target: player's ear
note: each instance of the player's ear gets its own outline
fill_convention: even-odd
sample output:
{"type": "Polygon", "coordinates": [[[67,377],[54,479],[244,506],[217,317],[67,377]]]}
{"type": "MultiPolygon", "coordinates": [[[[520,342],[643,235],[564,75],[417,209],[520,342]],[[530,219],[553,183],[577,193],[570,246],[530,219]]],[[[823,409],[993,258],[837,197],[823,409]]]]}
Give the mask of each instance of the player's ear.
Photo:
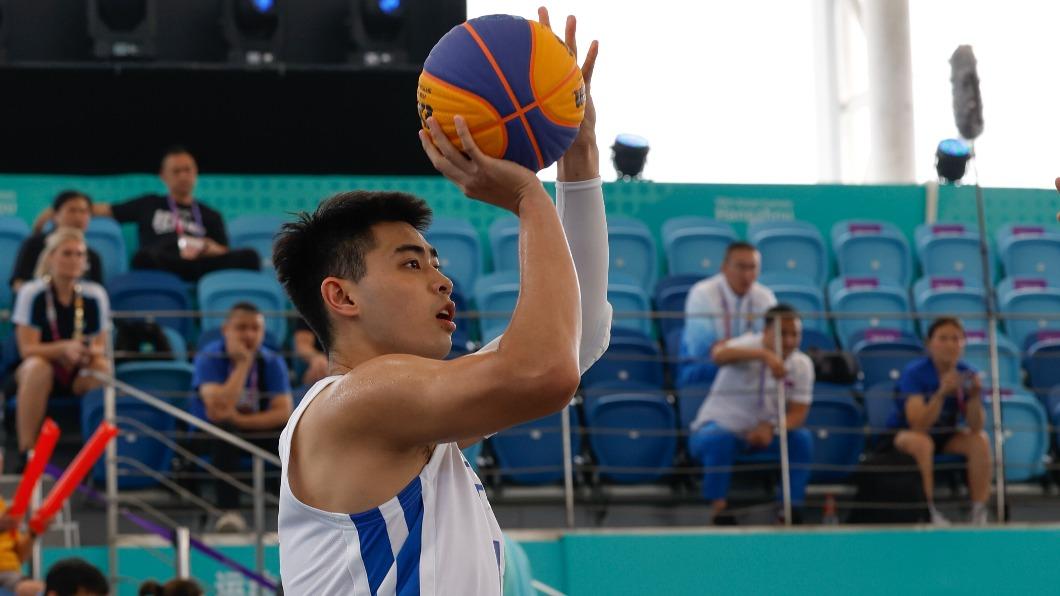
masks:
{"type": "Polygon", "coordinates": [[[320,290],[325,306],[331,311],[341,316],[348,317],[354,317],[359,316],[359,305],[354,296],[354,284],[350,281],[335,277],[329,276],[322,281],[320,290]]]}

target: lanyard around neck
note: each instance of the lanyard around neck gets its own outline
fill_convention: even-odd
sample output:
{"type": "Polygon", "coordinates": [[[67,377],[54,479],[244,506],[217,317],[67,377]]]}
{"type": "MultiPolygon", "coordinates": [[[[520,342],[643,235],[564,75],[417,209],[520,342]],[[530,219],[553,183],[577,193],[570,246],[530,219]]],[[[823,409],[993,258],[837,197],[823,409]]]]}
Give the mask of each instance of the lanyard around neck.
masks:
{"type": "MultiPolygon", "coordinates": [[[[46,288],[46,314],[51,332],[52,336],[52,341],[59,341],[61,338],[58,325],[55,293],[51,278],[45,278],[46,288]]],[[[74,322],[72,335],[70,339],[77,340],[82,339],[85,325],[84,314],[84,303],[82,289],[80,283],[75,283],[74,288],[74,322]]]]}
{"type": "MultiPolygon", "coordinates": [[[[177,204],[171,195],[166,196],[168,206],[171,212],[174,222],[175,231],[178,236],[185,235],[183,222],[180,216],[177,204]]],[[[203,232],[192,234],[198,236],[205,234],[205,228],[203,223],[201,211],[197,202],[193,201],[190,208],[194,220],[198,227],[203,232]]]]}
{"type": "MultiPolygon", "coordinates": [[[[734,318],[740,317],[740,309],[738,308],[734,317],[730,317],[728,301],[726,297],[724,287],[719,286],[719,294],[720,302],[723,313],[724,339],[727,340],[733,338],[732,326],[734,318]]],[[[749,316],[752,305],[749,294],[744,301],[747,305],[743,310],[747,311],[749,316]]]]}

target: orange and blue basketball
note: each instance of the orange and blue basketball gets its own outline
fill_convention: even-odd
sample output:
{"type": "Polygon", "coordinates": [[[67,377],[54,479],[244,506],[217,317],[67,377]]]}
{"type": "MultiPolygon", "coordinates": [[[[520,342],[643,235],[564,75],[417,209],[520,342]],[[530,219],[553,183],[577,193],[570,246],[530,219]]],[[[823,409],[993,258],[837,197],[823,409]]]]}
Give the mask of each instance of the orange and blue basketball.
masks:
{"type": "Polygon", "coordinates": [[[513,161],[537,172],[555,162],[572,143],[584,115],[585,89],[580,69],[572,52],[550,29],[536,22],[509,15],[491,15],[472,19],[450,30],[435,46],[427,57],[420,77],[417,95],[419,115],[424,126],[428,117],[433,116],[456,146],[462,148],[456,133],[454,116],[459,115],[465,119],[479,148],[488,155],[513,161]]]}

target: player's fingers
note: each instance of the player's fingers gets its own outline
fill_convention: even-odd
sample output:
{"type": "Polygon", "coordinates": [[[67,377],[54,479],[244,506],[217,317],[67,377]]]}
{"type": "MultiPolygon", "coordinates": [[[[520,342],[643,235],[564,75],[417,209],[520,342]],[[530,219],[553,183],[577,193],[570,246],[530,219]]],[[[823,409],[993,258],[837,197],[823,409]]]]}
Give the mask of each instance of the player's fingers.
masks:
{"type": "Polygon", "coordinates": [[[565,43],[576,58],[577,55],[576,30],[577,23],[574,15],[568,15],[565,24],[565,43]]]}
{"type": "Polygon", "coordinates": [[[598,41],[594,40],[590,45],[590,46],[582,66],[582,75],[586,85],[589,85],[591,81],[598,53],[599,46],[598,41]]]}
{"type": "Polygon", "coordinates": [[[427,155],[432,164],[438,171],[458,184],[463,184],[466,180],[467,174],[462,170],[458,168],[454,165],[443,155],[432,141],[429,133],[420,129],[419,136],[424,151],[427,155]]]}
{"type": "Polygon", "coordinates": [[[551,29],[549,14],[547,8],[543,6],[538,8],[538,15],[539,23],[547,28],[551,29]]]}
{"type": "Polygon", "coordinates": [[[427,122],[434,144],[444,157],[456,167],[466,172],[470,166],[469,160],[456,148],[445,133],[441,125],[436,118],[430,117],[427,122]]]}
{"type": "Polygon", "coordinates": [[[487,157],[477,146],[465,119],[461,116],[455,116],[454,121],[458,136],[465,151],[471,158],[472,162],[480,161],[487,157]]]}

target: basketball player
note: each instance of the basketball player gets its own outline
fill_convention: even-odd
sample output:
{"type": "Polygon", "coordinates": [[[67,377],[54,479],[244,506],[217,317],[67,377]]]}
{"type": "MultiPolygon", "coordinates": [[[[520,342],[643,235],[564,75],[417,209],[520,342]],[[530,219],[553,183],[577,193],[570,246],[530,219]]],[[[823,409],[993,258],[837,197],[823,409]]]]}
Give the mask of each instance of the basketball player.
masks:
{"type": "MultiPolygon", "coordinates": [[[[576,391],[580,374],[605,351],[610,329],[611,309],[606,301],[607,239],[594,128],[595,116],[590,98],[577,139],[559,163],[556,208],[533,173],[515,163],[486,157],[475,145],[463,119],[456,123],[467,157],[458,152],[432,117],[420,142],[434,165],[469,197],[507,209],[520,217],[520,296],[506,334],[477,353],[447,362],[453,324],[452,282],[439,270],[437,254],[422,236],[431,214],[422,200],[400,193],[354,191],[334,196],[298,222],[286,225],[276,241],[274,261],[280,281],[329,354],[329,375],[309,390],[281,436],[279,451],[283,463],[279,515],[281,572],[285,593],[300,595],[452,594],[457,595],[500,594],[504,569],[502,536],[481,484],[459,450],[493,432],[561,410],[576,391]]],[[[587,88],[597,53],[595,41],[582,67],[587,88]]],[[[566,25],[566,41],[573,50],[575,23],[571,16],[566,25]]]]}

